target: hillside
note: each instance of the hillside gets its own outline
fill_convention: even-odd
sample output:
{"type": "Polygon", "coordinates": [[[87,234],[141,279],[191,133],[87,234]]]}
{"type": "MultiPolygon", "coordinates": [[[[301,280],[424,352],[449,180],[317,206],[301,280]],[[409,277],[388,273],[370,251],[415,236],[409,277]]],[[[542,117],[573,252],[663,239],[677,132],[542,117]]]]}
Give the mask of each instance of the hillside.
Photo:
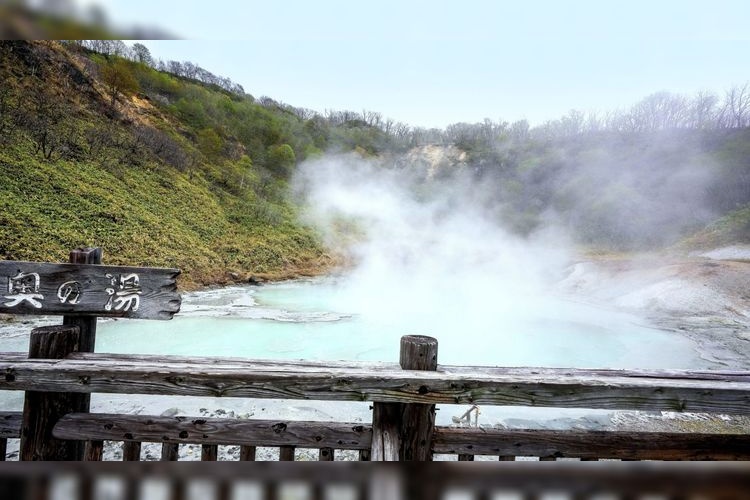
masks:
{"type": "Polygon", "coordinates": [[[182,267],[184,287],[246,279],[250,275],[272,278],[322,272],[332,262],[311,231],[296,222],[294,206],[285,199],[286,178],[295,161],[295,147],[302,155],[314,148],[312,140],[303,146],[304,135],[284,132],[291,125],[304,126],[300,120],[255,104],[250,97],[233,96],[224,90],[180,79],[136,63],[71,48],[55,42],[1,42],[0,51],[0,259],[65,261],[68,251],[78,245],[102,246],[107,263],[182,267]],[[241,118],[242,112],[260,116],[231,123],[221,116],[201,118],[197,111],[203,101],[214,101],[241,118]],[[254,127],[246,144],[237,138],[241,126],[254,127]],[[199,96],[189,101],[181,96],[191,93],[199,96]]]}

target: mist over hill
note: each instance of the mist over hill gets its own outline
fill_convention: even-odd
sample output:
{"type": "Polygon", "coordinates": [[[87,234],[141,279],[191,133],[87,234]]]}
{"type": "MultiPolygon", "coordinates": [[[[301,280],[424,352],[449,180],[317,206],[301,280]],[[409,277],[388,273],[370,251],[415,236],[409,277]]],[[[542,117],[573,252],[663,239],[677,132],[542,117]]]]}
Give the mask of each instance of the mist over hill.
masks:
{"type": "Polygon", "coordinates": [[[70,42],[1,41],[0,45],[0,257],[23,260],[64,260],[69,248],[84,244],[104,247],[107,262],[173,266],[185,269],[187,286],[245,280],[250,276],[276,278],[325,272],[340,258],[317,228],[307,225],[290,187],[300,170],[308,177],[331,156],[344,169],[349,158],[366,161],[379,171],[394,173],[419,201],[467,205],[515,237],[528,238],[554,227],[580,247],[609,250],[657,249],[680,243],[691,248],[750,242],[750,86],[732,86],[722,95],[681,96],[660,91],[617,113],[573,113],[533,128],[526,122],[457,123],[442,130],[411,127],[370,111],[316,111],[254,96],[228,78],[214,75],[191,61],[158,61],[144,45],[102,40],[70,42]]]}

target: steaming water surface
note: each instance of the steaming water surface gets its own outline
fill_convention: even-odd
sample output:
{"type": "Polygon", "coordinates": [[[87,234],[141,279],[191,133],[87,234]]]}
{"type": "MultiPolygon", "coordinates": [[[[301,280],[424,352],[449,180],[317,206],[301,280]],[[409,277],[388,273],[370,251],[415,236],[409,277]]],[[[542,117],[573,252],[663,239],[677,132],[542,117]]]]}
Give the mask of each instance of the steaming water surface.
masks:
{"type": "Polygon", "coordinates": [[[334,278],[275,283],[261,287],[233,287],[187,294],[180,314],[170,322],[125,320],[101,322],[97,339],[97,352],[170,354],[296,359],[397,361],[399,338],[404,334],[417,333],[435,336],[439,341],[439,361],[444,364],[473,364],[477,365],[639,368],[691,368],[708,367],[690,340],[675,334],[658,330],[642,323],[634,316],[561,297],[536,298],[532,308],[511,315],[499,304],[496,311],[466,311],[463,304],[452,311],[446,303],[440,303],[441,310],[431,311],[423,305],[408,315],[399,314],[389,315],[383,311],[359,313],[347,309],[347,288],[334,278]]]}
{"type": "MultiPolygon", "coordinates": [[[[407,333],[422,333],[438,338],[440,363],[477,365],[639,368],[710,368],[713,364],[701,358],[695,344],[683,336],[649,327],[634,316],[563,297],[517,297],[515,301],[508,297],[492,306],[494,300],[482,300],[480,306],[472,308],[462,293],[447,286],[444,293],[430,296],[446,298],[432,307],[416,296],[394,309],[364,305],[344,279],[327,278],[271,284],[261,287],[237,286],[185,294],[182,311],[171,321],[120,320],[99,322],[96,352],[249,357],[279,359],[352,360],[397,361],[400,336],[407,333]]],[[[304,401],[251,400],[228,398],[198,398],[96,394],[92,400],[93,411],[156,414],[174,406],[184,415],[199,415],[201,407],[229,409],[258,418],[289,418],[319,420],[345,419],[361,423],[370,419],[369,404],[304,401]]],[[[609,412],[567,409],[482,407],[481,425],[527,425],[557,428],[586,425],[596,426],[609,421],[609,412]]],[[[27,351],[28,334],[34,323],[0,326],[0,351],[27,351]]],[[[22,391],[1,392],[0,407],[6,410],[20,410],[24,404],[22,391]]],[[[450,425],[450,416],[462,414],[468,407],[444,405],[436,418],[440,425],[450,425]]],[[[394,294],[394,287],[381,289],[382,301],[394,294]]],[[[47,318],[47,322],[58,323],[60,318],[47,318]]]]}

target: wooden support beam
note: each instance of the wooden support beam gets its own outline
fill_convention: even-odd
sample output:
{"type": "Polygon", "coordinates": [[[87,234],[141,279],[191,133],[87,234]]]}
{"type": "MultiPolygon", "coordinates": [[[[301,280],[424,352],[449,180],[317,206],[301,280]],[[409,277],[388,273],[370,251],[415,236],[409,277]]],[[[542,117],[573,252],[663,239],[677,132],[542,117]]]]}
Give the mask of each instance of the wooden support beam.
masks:
{"type": "Polygon", "coordinates": [[[161,461],[178,461],[179,457],[179,443],[164,442],[162,445],[161,461]]]}
{"type": "Polygon", "coordinates": [[[135,441],[124,441],[123,444],[123,461],[140,461],[141,450],[142,446],[141,442],[135,441]]]}
{"type": "Polygon", "coordinates": [[[102,461],[103,455],[103,440],[88,440],[85,442],[84,461],[102,461]]]}
{"type": "Polygon", "coordinates": [[[319,453],[319,461],[334,461],[334,449],[329,447],[323,447],[325,448],[320,448],[319,453]]]}
{"type": "MultiPolygon", "coordinates": [[[[432,461],[432,442],[435,424],[435,404],[425,404],[413,403],[404,405],[401,424],[400,455],[401,461],[432,461]]],[[[438,343],[435,338],[418,335],[408,335],[401,338],[400,353],[400,367],[405,370],[436,371],[438,364],[438,343]]],[[[418,388],[419,393],[429,392],[429,386],[425,385],[418,388]]]]}
{"type": "MultiPolygon", "coordinates": [[[[373,444],[371,456],[373,461],[432,461],[431,447],[435,416],[435,404],[407,403],[389,403],[375,402],[373,406],[373,444]]],[[[437,370],[437,340],[431,337],[415,335],[409,335],[401,337],[399,366],[402,370],[433,371],[437,370]]],[[[427,394],[430,390],[427,384],[416,387],[417,394],[427,394]]]]}
{"type": "Polygon", "coordinates": [[[67,414],[58,420],[53,433],[60,439],[74,440],[97,439],[120,441],[183,443],[191,443],[205,445],[239,445],[248,447],[263,446],[292,446],[310,448],[367,449],[371,446],[372,432],[371,427],[356,423],[305,422],[263,420],[148,416],[143,415],[91,414],[67,414]]]}
{"type": "Polygon", "coordinates": [[[240,445],[240,461],[255,461],[256,457],[256,446],[240,445]]]}
{"type": "MultiPolygon", "coordinates": [[[[55,424],[62,416],[80,408],[80,394],[54,393],[27,391],[25,395],[20,450],[20,459],[24,461],[41,460],[83,460],[83,442],[67,441],[53,438],[52,431],[55,424]]],[[[41,358],[58,360],[77,350],[79,345],[79,327],[73,326],[56,325],[32,329],[30,339],[29,358],[34,359],[41,358]]],[[[13,372],[6,372],[6,380],[14,378],[13,372]]]]}
{"type": "Polygon", "coordinates": [[[204,444],[201,448],[201,461],[218,461],[218,445],[208,445],[204,444]]]}
{"type": "Polygon", "coordinates": [[[295,450],[295,446],[281,446],[279,450],[279,461],[294,461],[295,450]]]}
{"type": "Polygon", "coordinates": [[[463,428],[437,427],[433,447],[435,453],[513,456],[536,456],[544,459],[569,458],[595,459],[599,458],[649,460],[750,460],[750,434],[720,434],[665,432],[603,431],[463,428]]]}

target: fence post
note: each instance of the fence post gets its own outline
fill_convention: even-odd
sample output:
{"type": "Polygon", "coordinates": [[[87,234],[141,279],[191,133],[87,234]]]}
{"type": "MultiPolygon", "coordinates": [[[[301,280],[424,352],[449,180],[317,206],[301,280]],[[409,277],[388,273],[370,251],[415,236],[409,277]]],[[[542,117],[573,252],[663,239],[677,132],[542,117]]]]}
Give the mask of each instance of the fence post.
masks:
{"type": "MultiPolygon", "coordinates": [[[[408,404],[396,403],[377,403],[373,404],[373,443],[370,457],[374,461],[431,461],[435,418],[435,405],[412,403],[408,404]]],[[[400,349],[400,365],[402,369],[433,371],[437,369],[438,342],[435,338],[418,335],[408,335],[401,338],[400,349]]]]}
{"type": "MultiPolygon", "coordinates": [[[[435,423],[435,404],[405,404],[402,418],[400,452],[401,461],[432,461],[432,445],[435,423]]],[[[402,369],[411,370],[437,371],[438,342],[435,338],[418,335],[408,335],[401,338],[400,349],[400,365],[402,369]]]]}
{"type": "MultiPolygon", "coordinates": [[[[97,317],[91,316],[65,315],[63,318],[63,325],[74,326],[78,327],[80,333],[77,351],[82,352],[94,352],[97,321],[97,317]]],[[[71,251],[69,257],[69,262],[73,264],[102,264],[102,248],[97,248],[80,247],[71,251]]],[[[73,403],[71,411],[81,413],[88,413],[90,410],[91,393],[80,393],[71,396],[73,403]]],[[[82,444],[79,455],[75,460],[84,460],[85,447],[82,444]]]]}
{"type": "MultiPolygon", "coordinates": [[[[93,316],[85,316],[67,315],[63,317],[63,325],[78,326],[80,330],[79,352],[94,352],[96,331],[97,317],[93,316]]],[[[73,264],[101,264],[102,260],[102,252],[101,248],[78,248],[70,252],[69,262],[73,264]]],[[[89,394],[85,394],[87,400],[91,399],[89,394]]],[[[88,403],[85,410],[88,411],[88,403]]]]}
{"type": "MultiPolygon", "coordinates": [[[[38,460],[82,460],[84,442],[54,439],[52,435],[52,428],[62,416],[77,410],[78,394],[28,391],[25,394],[21,440],[21,450],[20,459],[25,461],[38,460]]],[[[78,350],[79,342],[79,330],[77,326],[54,325],[32,329],[29,352],[29,359],[61,359],[78,350]]]]}

